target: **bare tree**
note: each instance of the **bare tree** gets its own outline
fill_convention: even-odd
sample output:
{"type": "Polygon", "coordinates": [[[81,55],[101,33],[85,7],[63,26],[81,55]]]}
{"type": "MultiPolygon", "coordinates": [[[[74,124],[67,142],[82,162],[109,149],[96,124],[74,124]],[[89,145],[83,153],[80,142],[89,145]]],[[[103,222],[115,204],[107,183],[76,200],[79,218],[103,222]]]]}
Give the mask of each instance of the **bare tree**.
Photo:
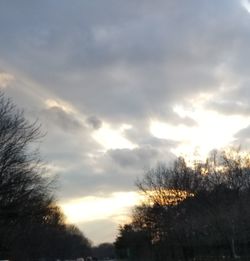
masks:
{"type": "Polygon", "coordinates": [[[23,112],[17,109],[12,101],[1,94],[0,97],[0,236],[0,258],[22,261],[36,260],[47,257],[49,261],[58,258],[72,259],[89,254],[91,245],[88,239],[74,226],[66,225],[62,212],[57,206],[53,195],[54,183],[54,178],[46,175],[46,171],[39,157],[39,152],[36,148],[38,143],[43,136],[40,131],[40,126],[35,122],[31,123],[25,119],[23,112]]]}

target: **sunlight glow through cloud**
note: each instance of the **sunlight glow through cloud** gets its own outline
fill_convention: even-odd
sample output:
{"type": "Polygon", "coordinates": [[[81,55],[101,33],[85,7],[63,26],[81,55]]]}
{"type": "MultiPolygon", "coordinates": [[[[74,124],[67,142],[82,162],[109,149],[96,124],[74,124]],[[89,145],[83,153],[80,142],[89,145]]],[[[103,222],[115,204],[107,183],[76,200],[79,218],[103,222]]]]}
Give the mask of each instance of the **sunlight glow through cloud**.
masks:
{"type": "MultiPolygon", "coordinates": [[[[137,190],[133,182],[141,176],[146,168],[154,167],[157,162],[174,160],[175,155],[185,157],[189,161],[205,158],[210,150],[240,145],[250,147],[250,79],[248,69],[250,65],[250,28],[248,24],[250,17],[250,0],[216,1],[157,1],[157,5],[152,1],[118,1],[85,1],[57,1],[53,4],[49,1],[1,1],[0,8],[1,19],[0,70],[0,90],[13,100],[17,107],[24,110],[24,116],[32,122],[37,119],[42,127],[42,132],[47,134],[41,142],[41,156],[46,160],[47,174],[59,176],[58,199],[70,222],[90,222],[96,220],[104,226],[127,215],[130,207],[139,201],[135,192],[120,192],[137,190]]],[[[93,236],[98,243],[104,232],[98,229],[93,236]]]]}
{"type": "Polygon", "coordinates": [[[48,108],[57,107],[66,112],[71,113],[77,113],[76,109],[72,106],[69,104],[63,101],[59,101],[54,99],[47,99],[45,102],[45,103],[48,108]]]}
{"type": "Polygon", "coordinates": [[[135,204],[139,203],[140,199],[141,199],[139,194],[131,191],[132,192],[116,192],[107,197],[90,196],[78,199],[72,200],[68,202],[60,204],[66,216],[69,221],[74,223],[83,222],[87,222],[102,219],[111,219],[114,221],[119,223],[128,213],[129,208],[133,207],[135,204]]]}
{"type": "Polygon", "coordinates": [[[125,138],[123,136],[123,131],[130,128],[130,126],[125,124],[124,124],[118,129],[113,129],[107,124],[103,124],[103,127],[93,133],[92,137],[106,149],[106,150],[111,149],[120,149],[125,148],[132,149],[137,147],[137,145],[131,142],[125,138]]]}
{"type": "Polygon", "coordinates": [[[0,88],[7,88],[5,87],[9,86],[10,82],[11,82],[16,78],[11,74],[5,73],[1,72],[3,73],[0,73],[0,88]]]}
{"type": "Polygon", "coordinates": [[[248,12],[250,13],[250,2],[247,0],[241,0],[241,3],[242,5],[247,11],[248,12]]]}
{"type": "Polygon", "coordinates": [[[250,119],[239,116],[225,116],[213,111],[206,111],[201,109],[193,111],[184,110],[183,108],[179,107],[174,110],[179,110],[182,114],[191,118],[198,122],[198,125],[191,127],[179,124],[175,126],[159,121],[152,121],[150,127],[151,133],[158,138],[167,139],[172,139],[181,143],[177,148],[171,151],[178,156],[183,156],[191,160],[197,158],[204,159],[211,150],[222,148],[234,141],[233,135],[241,129],[247,127],[250,119]]]}

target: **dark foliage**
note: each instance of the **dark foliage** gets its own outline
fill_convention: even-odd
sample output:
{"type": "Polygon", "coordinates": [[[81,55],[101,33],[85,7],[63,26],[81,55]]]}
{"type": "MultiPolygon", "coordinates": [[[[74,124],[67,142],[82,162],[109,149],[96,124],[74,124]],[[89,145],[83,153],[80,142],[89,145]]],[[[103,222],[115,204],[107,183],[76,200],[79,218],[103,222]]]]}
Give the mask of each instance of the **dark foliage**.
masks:
{"type": "Polygon", "coordinates": [[[129,257],[136,260],[191,260],[199,258],[219,258],[226,257],[235,259],[239,257],[250,257],[250,210],[249,206],[250,200],[250,164],[249,155],[245,155],[235,150],[219,153],[213,152],[210,158],[204,163],[195,163],[191,166],[187,166],[185,159],[179,158],[172,167],[160,166],[148,172],[138,184],[139,189],[145,196],[145,204],[135,208],[132,223],[121,228],[115,244],[117,252],[120,257],[129,257]],[[133,242],[142,247],[134,247],[133,242]]]}
{"type": "Polygon", "coordinates": [[[110,243],[103,243],[97,246],[92,248],[92,252],[93,256],[97,258],[98,260],[113,259],[114,259],[115,253],[114,249],[114,245],[110,243]]]}
{"type": "Polygon", "coordinates": [[[4,258],[19,261],[37,260],[43,257],[50,258],[49,260],[54,260],[61,257],[68,258],[74,258],[88,255],[90,251],[90,243],[76,227],[65,224],[63,215],[60,210],[56,205],[53,195],[53,179],[47,175],[34,144],[41,139],[40,127],[36,123],[29,123],[25,118],[22,112],[17,109],[10,99],[6,99],[2,93],[0,96],[0,236],[0,259],[4,258]]]}

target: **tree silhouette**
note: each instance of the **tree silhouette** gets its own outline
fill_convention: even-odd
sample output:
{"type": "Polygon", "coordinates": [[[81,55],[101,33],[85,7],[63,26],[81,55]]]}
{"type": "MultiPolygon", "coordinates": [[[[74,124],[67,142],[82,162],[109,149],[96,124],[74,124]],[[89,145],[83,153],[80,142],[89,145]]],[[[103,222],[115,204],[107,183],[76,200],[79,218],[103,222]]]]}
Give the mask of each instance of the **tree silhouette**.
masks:
{"type": "Polygon", "coordinates": [[[91,245],[88,239],[75,227],[66,224],[62,212],[56,204],[53,194],[54,185],[53,179],[47,175],[39,156],[39,152],[36,148],[36,144],[42,136],[40,131],[40,127],[36,122],[32,123],[26,120],[22,111],[18,110],[12,101],[1,94],[0,97],[0,236],[0,258],[22,261],[37,260],[40,258],[47,258],[47,260],[54,260],[57,258],[75,258],[87,255],[89,254],[91,245]]]}
{"type": "MultiPolygon", "coordinates": [[[[198,162],[188,165],[183,158],[179,158],[172,166],[168,167],[161,165],[147,172],[142,180],[136,183],[138,187],[145,197],[145,203],[135,208],[130,226],[131,230],[135,233],[142,231],[149,237],[150,246],[153,252],[153,256],[151,260],[188,260],[196,257],[218,257],[227,256],[233,258],[238,258],[238,256],[248,256],[250,252],[250,226],[248,221],[250,218],[249,206],[250,200],[250,158],[248,154],[244,154],[236,150],[230,150],[223,152],[213,152],[205,163],[198,162]]],[[[125,240],[124,232],[126,231],[125,226],[120,232],[116,242],[123,242],[127,248],[131,247],[124,242],[129,242],[129,239],[125,240]]]]}

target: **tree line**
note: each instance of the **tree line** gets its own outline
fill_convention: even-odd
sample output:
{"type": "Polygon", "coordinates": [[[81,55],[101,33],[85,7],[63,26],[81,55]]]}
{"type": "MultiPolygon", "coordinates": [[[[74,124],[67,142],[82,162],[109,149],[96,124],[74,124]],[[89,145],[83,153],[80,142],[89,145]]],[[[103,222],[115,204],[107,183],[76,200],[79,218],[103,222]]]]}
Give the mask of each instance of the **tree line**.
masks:
{"type": "Polygon", "coordinates": [[[184,158],[179,158],[170,166],[160,165],[146,173],[142,179],[137,182],[138,189],[144,196],[145,200],[133,210],[131,222],[120,227],[115,243],[117,255],[121,258],[132,260],[152,260],[156,261],[173,260],[219,260],[244,258],[249,261],[250,252],[250,155],[242,153],[238,150],[233,149],[221,152],[213,151],[205,162],[194,162],[188,165],[184,158]]]}
{"type": "Polygon", "coordinates": [[[91,243],[76,226],[67,224],[61,210],[57,205],[53,192],[55,187],[54,178],[46,174],[46,169],[40,159],[36,144],[42,136],[39,125],[36,122],[32,123],[26,120],[22,111],[18,110],[11,100],[1,94],[0,97],[0,259],[4,259],[24,261],[67,259],[73,259],[90,255],[91,249],[91,243]]]}

